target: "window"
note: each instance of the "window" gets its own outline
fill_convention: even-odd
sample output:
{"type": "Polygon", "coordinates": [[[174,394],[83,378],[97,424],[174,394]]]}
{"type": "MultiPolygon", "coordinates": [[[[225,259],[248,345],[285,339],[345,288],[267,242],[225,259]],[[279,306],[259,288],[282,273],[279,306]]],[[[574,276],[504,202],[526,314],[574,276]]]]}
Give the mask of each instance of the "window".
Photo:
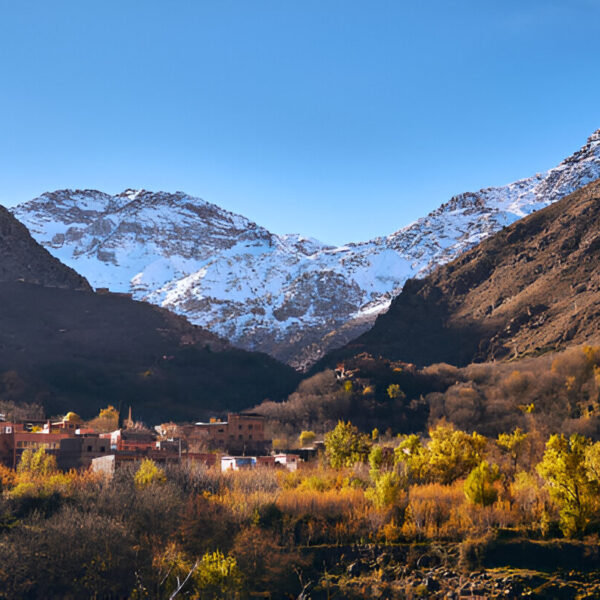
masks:
{"type": "Polygon", "coordinates": [[[105,452],[105,446],[101,446],[100,448],[100,452],[105,452]]]}
{"type": "Polygon", "coordinates": [[[248,437],[249,437],[249,440],[252,440],[253,438],[251,433],[248,437]]]}
{"type": "Polygon", "coordinates": [[[89,445],[87,447],[87,452],[92,452],[92,447],[93,446],[89,445]]]}
{"type": "Polygon", "coordinates": [[[238,436],[241,441],[243,439],[243,435],[241,434],[238,436]]]}
{"type": "Polygon", "coordinates": [[[238,424],[238,429],[241,430],[242,430],[243,426],[240,424],[239,426],[238,424]]]}
{"type": "Polygon", "coordinates": [[[253,429],[253,425],[251,424],[249,424],[248,427],[249,430],[252,430],[253,429]]]}

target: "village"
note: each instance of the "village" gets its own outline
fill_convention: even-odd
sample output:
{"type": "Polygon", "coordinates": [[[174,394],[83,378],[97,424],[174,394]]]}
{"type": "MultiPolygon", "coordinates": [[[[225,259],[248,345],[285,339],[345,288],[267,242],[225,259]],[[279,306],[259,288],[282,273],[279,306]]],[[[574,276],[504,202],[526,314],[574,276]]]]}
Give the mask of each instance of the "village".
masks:
{"type": "MultiPolygon", "coordinates": [[[[277,468],[296,471],[300,463],[316,456],[319,445],[275,453],[272,449],[272,440],[265,438],[265,417],[249,412],[237,414],[229,413],[226,420],[211,418],[209,422],[187,423],[183,424],[167,423],[150,428],[133,422],[131,407],[127,418],[118,420],[116,430],[102,431],[94,427],[94,421],[86,423],[74,411],[57,420],[8,420],[0,414],[0,464],[15,470],[25,450],[37,451],[42,447],[46,453],[55,457],[58,468],[63,471],[88,469],[111,476],[123,465],[150,459],[158,464],[167,464],[197,462],[226,471],[257,468],[277,468]]],[[[111,406],[106,410],[118,415],[111,406]]]]}

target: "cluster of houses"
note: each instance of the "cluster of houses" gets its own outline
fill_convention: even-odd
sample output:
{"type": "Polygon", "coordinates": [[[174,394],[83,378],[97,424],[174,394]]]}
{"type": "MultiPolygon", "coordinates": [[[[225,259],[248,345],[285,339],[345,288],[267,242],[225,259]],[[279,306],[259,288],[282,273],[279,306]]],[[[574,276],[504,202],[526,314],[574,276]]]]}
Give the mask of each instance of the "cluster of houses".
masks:
{"type": "Polygon", "coordinates": [[[98,432],[86,427],[80,418],[74,413],[69,413],[61,420],[53,422],[49,420],[14,422],[0,419],[0,463],[12,468],[16,468],[23,453],[27,449],[35,451],[41,448],[56,457],[58,467],[63,470],[91,468],[96,471],[111,474],[122,465],[148,458],[160,464],[197,461],[225,471],[259,467],[284,468],[295,471],[303,458],[300,453],[289,452],[277,454],[270,453],[271,441],[265,438],[265,420],[263,416],[251,413],[229,414],[226,420],[212,419],[208,422],[181,425],[169,423],[158,426],[151,430],[133,423],[130,408],[129,416],[117,430],[105,433],[98,432]]]}

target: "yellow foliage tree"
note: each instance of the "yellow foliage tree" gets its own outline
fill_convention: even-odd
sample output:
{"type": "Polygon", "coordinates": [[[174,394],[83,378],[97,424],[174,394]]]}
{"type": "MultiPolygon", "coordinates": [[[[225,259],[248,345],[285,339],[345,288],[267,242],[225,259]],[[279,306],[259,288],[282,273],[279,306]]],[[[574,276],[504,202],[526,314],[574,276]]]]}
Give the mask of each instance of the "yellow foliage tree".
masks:
{"type": "Polygon", "coordinates": [[[301,446],[304,447],[313,444],[316,439],[316,434],[312,431],[302,431],[299,437],[299,441],[301,446]]]}
{"type": "Polygon", "coordinates": [[[144,459],[141,463],[134,477],[135,484],[138,489],[142,489],[155,484],[162,484],[167,480],[164,472],[152,459],[144,459]]]}
{"type": "Polygon", "coordinates": [[[518,462],[526,448],[529,439],[529,435],[521,430],[518,426],[511,434],[502,433],[498,437],[497,445],[509,455],[512,461],[512,468],[516,471],[518,464],[518,462]]]}
{"type": "Polygon", "coordinates": [[[403,400],[406,396],[402,390],[399,384],[390,384],[387,389],[387,394],[390,399],[396,399],[403,400]]]}
{"type": "Polygon", "coordinates": [[[551,497],[559,507],[562,532],[568,536],[582,535],[598,507],[598,493],[600,489],[600,483],[597,478],[598,471],[595,467],[596,458],[600,453],[590,439],[575,433],[568,438],[563,435],[551,435],[546,445],[546,449],[542,460],[537,466],[538,473],[544,478],[551,497]]]}
{"type": "Polygon", "coordinates": [[[470,435],[463,431],[455,429],[451,424],[441,423],[436,428],[429,431],[430,439],[428,445],[424,447],[419,437],[413,434],[402,438],[395,452],[396,463],[403,463],[408,467],[409,473],[414,481],[434,482],[448,484],[459,478],[467,475],[483,458],[487,442],[485,437],[475,432],[470,435]]]}
{"type": "Polygon", "coordinates": [[[119,418],[119,414],[116,408],[109,404],[106,408],[101,409],[98,415],[88,423],[88,426],[101,433],[114,431],[118,428],[119,418]]]}
{"type": "Polygon", "coordinates": [[[56,458],[52,455],[47,454],[45,448],[42,447],[35,451],[29,449],[25,449],[17,466],[17,472],[20,474],[24,474],[40,476],[47,476],[56,472],[57,470],[56,458]]]}
{"type": "Polygon", "coordinates": [[[331,466],[335,468],[350,467],[359,462],[364,462],[367,458],[369,454],[371,445],[368,436],[359,432],[357,428],[349,422],[339,421],[335,429],[325,434],[324,438],[325,446],[325,454],[331,466]]]}

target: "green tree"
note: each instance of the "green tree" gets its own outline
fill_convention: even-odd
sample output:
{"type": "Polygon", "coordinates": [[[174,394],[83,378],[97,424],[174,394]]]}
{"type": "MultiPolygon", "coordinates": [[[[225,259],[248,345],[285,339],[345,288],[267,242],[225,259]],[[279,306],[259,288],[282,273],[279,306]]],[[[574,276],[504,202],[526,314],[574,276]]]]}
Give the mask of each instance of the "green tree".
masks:
{"type": "Polygon", "coordinates": [[[367,458],[370,448],[370,442],[368,436],[359,432],[358,429],[349,422],[339,421],[335,429],[324,435],[325,450],[325,454],[330,465],[335,468],[349,467],[359,462],[364,462],[367,458]]]}
{"type": "Polygon", "coordinates": [[[403,491],[401,479],[395,472],[391,471],[382,474],[378,476],[373,487],[366,490],[365,494],[367,498],[373,503],[375,507],[381,509],[390,508],[398,505],[403,496],[403,491]]]}
{"type": "Polygon", "coordinates": [[[559,507],[561,529],[567,537],[581,535],[585,530],[595,510],[597,503],[598,484],[597,473],[593,469],[594,458],[597,452],[589,439],[576,433],[567,438],[563,435],[554,434],[548,440],[542,460],[537,466],[537,471],[544,479],[551,497],[559,507]]]}
{"type": "Polygon", "coordinates": [[[497,465],[490,466],[487,461],[482,461],[479,465],[474,468],[466,479],[464,487],[465,495],[470,502],[483,506],[488,506],[494,503],[497,499],[498,493],[493,484],[501,477],[497,465]]]}
{"type": "Polygon", "coordinates": [[[299,441],[301,446],[303,447],[312,445],[316,439],[316,434],[312,431],[302,431],[299,437],[299,441]]]}
{"type": "Polygon", "coordinates": [[[154,484],[162,484],[167,480],[164,472],[152,459],[145,459],[141,462],[140,466],[135,474],[134,479],[135,484],[138,489],[143,489],[154,484]]]}
{"type": "Polygon", "coordinates": [[[382,466],[383,462],[383,452],[380,446],[373,446],[369,454],[368,460],[371,468],[371,472],[372,476],[378,474],[382,466]]]}

